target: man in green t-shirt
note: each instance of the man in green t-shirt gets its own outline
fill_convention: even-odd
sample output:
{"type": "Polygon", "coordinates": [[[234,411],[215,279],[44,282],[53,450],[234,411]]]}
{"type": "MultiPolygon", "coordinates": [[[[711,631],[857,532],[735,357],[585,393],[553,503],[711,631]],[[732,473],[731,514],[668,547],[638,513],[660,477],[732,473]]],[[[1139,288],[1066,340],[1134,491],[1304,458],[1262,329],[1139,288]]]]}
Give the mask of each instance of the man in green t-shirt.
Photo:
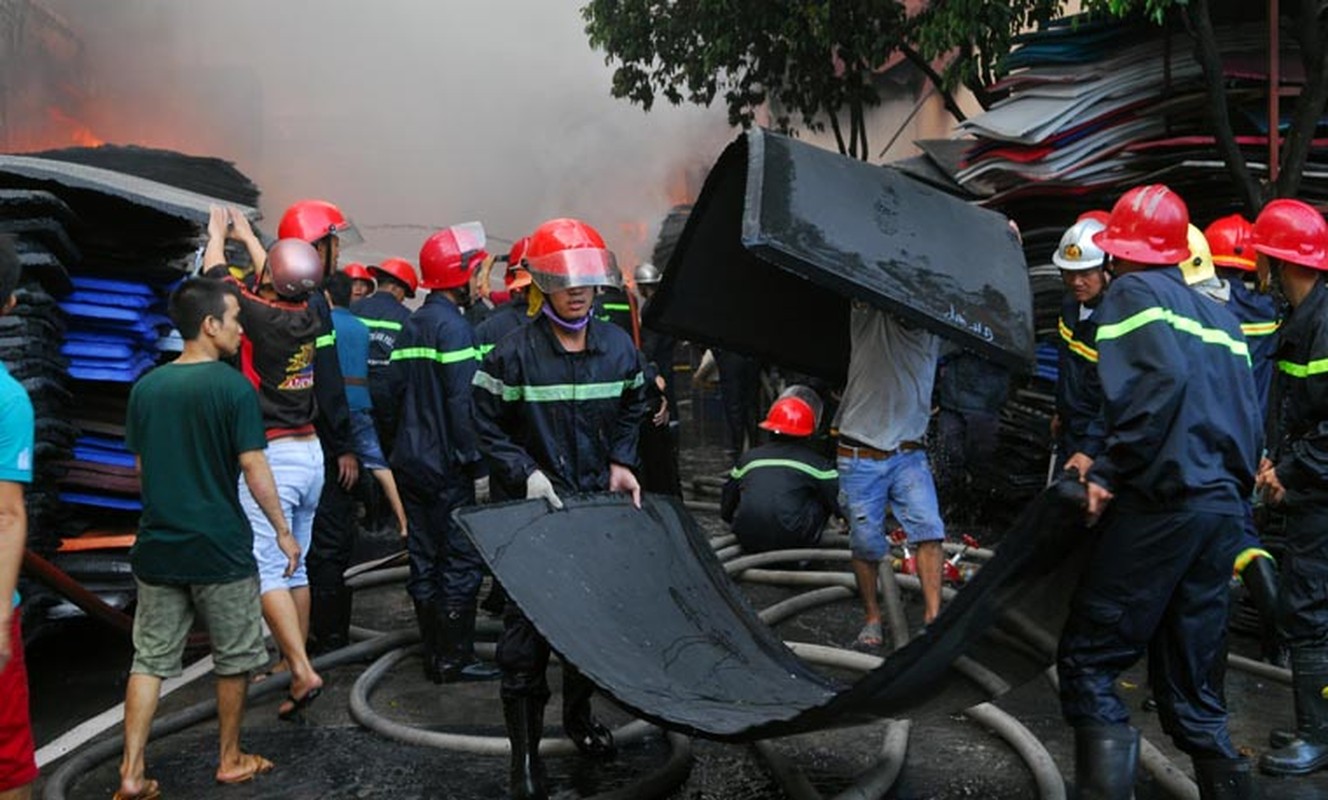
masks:
{"type": "Polygon", "coordinates": [[[147,374],[132,389],[126,423],[126,444],[136,455],[142,486],[143,511],[131,561],[138,589],[133,636],[135,655],[126,692],[124,754],[117,798],[143,800],[160,796],[159,784],[145,776],[144,751],[162,680],[180,674],[183,650],[195,613],[208,627],[217,682],[220,757],[215,779],[222,784],[242,783],[273,768],[272,761],[240,750],[239,731],[250,672],[268,661],[262,634],[257,566],[253,554],[253,532],[239,501],[237,485],[240,474],[277,533],[277,543],[288,560],[286,575],[295,572],[301,551],[283,515],[272,475],[264,453],[266,441],[257,395],[244,376],[218,359],[235,355],[242,340],[236,289],[220,281],[199,277],[185,282],[170,297],[170,315],[186,344],[180,358],[147,374]]]}

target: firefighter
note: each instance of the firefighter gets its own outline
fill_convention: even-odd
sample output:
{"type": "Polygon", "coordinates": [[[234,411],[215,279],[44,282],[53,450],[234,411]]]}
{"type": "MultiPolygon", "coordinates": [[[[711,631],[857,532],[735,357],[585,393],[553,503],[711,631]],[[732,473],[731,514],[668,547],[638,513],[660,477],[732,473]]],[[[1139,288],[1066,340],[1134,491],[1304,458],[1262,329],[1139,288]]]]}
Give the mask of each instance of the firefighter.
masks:
{"type": "Polygon", "coordinates": [[[1081,476],[1086,474],[1103,447],[1104,425],[1102,414],[1102,393],[1097,371],[1098,354],[1094,344],[1096,324],[1094,313],[1101,301],[1109,280],[1104,267],[1106,256],[1092,238],[1106,227],[1103,223],[1092,218],[1083,217],[1064,232],[1052,261],[1059,268],[1066,290],[1058,320],[1058,375],[1055,393],[1056,411],[1052,421],[1052,432],[1057,454],[1056,472],[1073,469],[1081,476]]]}
{"type": "Polygon", "coordinates": [[[1277,748],[1261,757],[1261,770],[1276,775],[1302,775],[1328,766],[1328,607],[1323,596],[1328,568],[1328,444],[1324,437],[1328,427],[1328,293],[1322,275],[1328,268],[1328,226],[1317,210],[1298,200],[1278,199],[1267,204],[1252,227],[1252,247],[1268,261],[1291,308],[1282,328],[1276,353],[1278,394],[1282,399],[1273,451],[1261,464],[1257,483],[1268,503],[1285,505],[1287,537],[1282,568],[1279,619],[1291,651],[1296,727],[1294,734],[1274,734],[1272,745],[1277,748]]]}
{"type": "MultiPolygon", "coordinates": [[[[354,498],[351,492],[358,479],[359,464],[355,454],[349,412],[335,344],[335,332],[329,306],[321,291],[310,292],[308,304],[322,319],[322,331],[317,340],[314,358],[316,377],[315,389],[319,418],[318,435],[324,451],[325,478],[313,527],[313,539],[307,560],[312,605],[310,627],[315,654],[347,644],[353,593],[344,584],[343,572],[350,566],[355,532],[354,498]]],[[[335,204],[321,200],[300,200],[286,209],[278,225],[279,239],[296,238],[313,245],[323,265],[322,280],[336,271],[341,245],[361,242],[353,225],[335,204]]]]}
{"type": "MultiPolygon", "coordinates": [[[[545,498],[554,510],[562,507],[559,495],[571,492],[629,492],[639,506],[640,486],[632,471],[636,464],[638,427],[645,410],[642,363],[630,337],[616,326],[592,317],[594,287],[620,285],[621,277],[614,257],[593,227],[573,218],[546,221],[533,234],[525,257],[533,282],[530,303],[536,315],[533,321],[500,341],[475,375],[476,422],[484,452],[496,477],[510,485],[524,485],[527,498],[545,498]]],[[[546,798],[548,789],[538,750],[549,691],[545,674],[550,648],[517,606],[509,602],[496,654],[503,673],[501,692],[511,752],[510,790],[514,798],[546,798]]],[[[592,684],[569,664],[564,665],[563,728],[583,755],[608,758],[616,751],[611,734],[591,713],[592,684]]]]}
{"type": "Polygon", "coordinates": [[[412,313],[403,301],[415,298],[418,285],[418,277],[414,266],[402,258],[387,258],[369,270],[377,279],[377,292],[352,305],[350,311],[370,329],[369,374],[369,387],[377,432],[385,453],[390,457],[392,444],[395,440],[397,406],[399,398],[393,396],[389,388],[388,371],[391,354],[403,325],[412,313]]]}
{"type": "Polygon", "coordinates": [[[816,545],[831,514],[842,515],[838,506],[838,477],[834,463],[808,446],[806,440],[816,434],[820,427],[822,401],[808,386],[794,385],[785,390],[773,404],[759,427],[773,434],[772,442],[747,450],[733,469],[723,488],[720,517],[730,525],[744,551],[752,553],[816,545]]]}
{"type": "Polygon", "coordinates": [[[352,304],[371,295],[375,290],[375,281],[371,272],[362,263],[352,262],[340,270],[352,280],[350,300],[352,304]]]}
{"type": "MultiPolygon", "coordinates": [[[[1268,344],[1275,344],[1276,318],[1272,301],[1250,291],[1238,275],[1219,275],[1216,269],[1217,254],[1213,253],[1206,235],[1192,224],[1187,231],[1187,242],[1192,255],[1179,264],[1187,284],[1216,302],[1223,304],[1238,320],[1249,344],[1259,405],[1253,411],[1261,430],[1266,428],[1266,400],[1269,389],[1259,381],[1272,379],[1270,370],[1258,367],[1260,360],[1272,364],[1268,344]]],[[[1252,505],[1246,502],[1243,541],[1233,566],[1233,578],[1242,581],[1259,616],[1262,654],[1267,661],[1286,667],[1287,657],[1277,631],[1277,606],[1278,580],[1276,564],[1271,554],[1264,548],[1255,526],[1252,505]]],[[[1224,252],[1219,256],[1229,263],[1234,256],[1233,249],[1254,254],[1249,241],[1251,226],[1240,216],[1229,218],[1243,224],[1242,241],[1234,242],[1230,236],[1221,239],[1224,252]]]]}
{"type": "MultiPolygon", "coordinates": [[[[639,442],[640,480],[644,490],[681,497],[682,493],[678,464],[678,433],[677,408],[672,387],[676,340],[671,336],[649,329],[642,323],[638,325],[640,348],[646,368],[647,412],[642,424],[639,442]]],[[[643,316],[645,306],[663,277],[653,264],[643,262],[637,266],[634,275],[636,287],[641,297],[640,309],[643,316]]]]}
{"type": "Polygon", "coordinates": [[[424,645],[424,673],[434,683],[497,679],[498,669],[475,659],[474,648],[476,605],[483,574],[482,558],[451,516],[453,509],[476,503],[476,484],[486,478],[474,427],[471,381],[476,369],[478,352],[473,329],[462,314],[470,279],[469,258],[460,249],[454,228],[432,234],[420,250],[421,287],[431,291],[403,326],[392,352],[389,378],[392,395],[399,398],[400,420],[391,460],[407,513],[410,576],[407,585],[424,645]]]}
{"type": "Polygon", "coordinates": [[[1058,657],[1063,716],[1075,729],[1076,784],[1083,797],[1130,798],[1138,759],[1138,734],[1113,686],[1118,676],[1148,651],[1150,680],[1161,724],[1179,748],[1192,757],[1201,796],[1248,797],[1251,790],[1250,763],[1232,747],[1220,687],[1213,682],[1213,662],[1223,651],[1229,600],[1228,579],[1241,539],[1246,500],[1253,488],[1261,437],[1248,348],[1233,315],[1188,288],[1177,264],[1189,256],[1187,241],[1188,211],[1182,199],[1164,185],[1147,185],[1130,190],[1116,203],[1106,227],[1092,239],[1111,259],[1115,277],[1094,314],[1106,429],[1104,447],[1086,474],[1087,517],[1098,533],[1061,638],[1058,657]]]}
{"type": "Polygon", "coordinates": [[[476,334],[481,356],[486,355],[503,337],[522,326],[531,319],[527,297],[527,290],[532,281],[523,261],[524,254],[529,242],[529,237],[521,237],[513,245],[508,255],[507,267],[503,278],[509,297],[508,301],[495,309],[489,316],[476,326],[476,334]]]}

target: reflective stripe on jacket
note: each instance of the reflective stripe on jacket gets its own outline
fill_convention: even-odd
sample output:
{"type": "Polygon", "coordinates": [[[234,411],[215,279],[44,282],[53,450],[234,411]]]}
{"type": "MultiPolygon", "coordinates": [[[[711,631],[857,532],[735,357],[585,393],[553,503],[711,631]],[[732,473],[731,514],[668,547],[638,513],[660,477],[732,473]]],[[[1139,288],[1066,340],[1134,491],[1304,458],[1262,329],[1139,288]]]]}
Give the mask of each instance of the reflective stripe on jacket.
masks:
{"type": "Polygon", "coordinates": [[[437,491],[484,474],[474,425],[471,381],[477,366],[477,353],[473,330],[454,303],[441,292],[432,292],[404,324],[391,355],[389,382],[392,395],[399,398],[399,425],[390,460],[397,480],[426,491],[437,491]]]}
{"type": "Polygon", "coordinates": [[[1328,502],[1328,287],[1321,277],[1299,306],[1290,311],[1280,333],[1280,342],[1276,352],[1277,376],[1281,408],[1278,443],[1273,455],[1279,480],[1287,490],[1287,503],[1328,502]]]}
{"type": "Polygon", "coordinates": [[[592,318],[586,329],[586,346],[582,352],[568,352],[559,343],[548,319],[541,316],[502,339],[485,357],[473,380],[479,438],[493,474],[514,491],[523,492],[525,480],[536,468],[544,472],[559,492],[587,492],[607,490],[609,462],[636,468],[638,428],[645,411],[642,361],[629,336],[616,326],[592,318]]]}
{"type": "Polygon", "coordinates": [[[1262,437],[1248,346],[1232,313],[1186,286],[1179,268],[1156,268],[1127,274],[1112,282],[1094,315],[1107,432],[1104,453],[1095,461],[1088,478],[1116,493],[1116,504],[1140,511],[1187,510],[1242,515],[1251,490],[1262,437]]]}

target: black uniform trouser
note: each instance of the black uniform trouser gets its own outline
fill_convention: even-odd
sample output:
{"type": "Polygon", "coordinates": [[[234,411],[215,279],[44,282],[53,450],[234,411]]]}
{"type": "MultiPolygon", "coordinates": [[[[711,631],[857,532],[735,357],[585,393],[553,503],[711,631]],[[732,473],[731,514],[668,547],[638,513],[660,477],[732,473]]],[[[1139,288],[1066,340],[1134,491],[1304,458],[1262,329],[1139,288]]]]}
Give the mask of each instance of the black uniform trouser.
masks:
{"type": "Polygon", "coordinates": [[[719,373],[719,386],[729,437],[729,448],[734,459],[743,451],[744,439],[750,439],[752,444],[756,442],[760,380],[760,365],[757,360],[740,354],[726,351],[714,351],[719,373]]]}
{"type": "Polygon", "coordinates": [[[474,605],[483,578],[483,562],[477,550],[452,518],[452,510],[475,503],[474,486],[469,480],[463,479],[455,485],[439,490],[424,490],[403,481],[399,486],[408,521],[407,547],[410,571],[406,589],[413,600],[443,608],[474,605]]]}
{"type": "Polygon", "coordinates": [[[1320,504],[1288,505],[1286,512],[1286,532],[1285,549],[1280,567],[1279,626],[1291,648],[1328,647],[1328,505],[1320,504]]]}
{"type": "Polygon", "coordinates": [[[1062,710],[1067,722],[1076,727],[1095,724],[1127,724],[1129,711],[1113,690],[1117,677],[1148,651],[1150,681],[1163,727],[1180,750],[1197,757],[1237,758],[1226,727],[1227,716],[1219,688],[1211,681],[1213,662],[1224,655],[1231,569],[1242,532],[1242,517],[1199,512],[1142,513],[1112,509],[1102,519],[1090,563],[1074,596],[1058,652],[1062,710]]]}
{"type": "Polygon", "coordinates": [[[354,496],[342,488],[339,482],[337,455],[324,450],[325,478],[313,524],[310,549],[306,557],[306,569],[312,591],[338,591],[344,586],[344,572],[351,564],[357,528],[354,496]]]}
{"type": "MultiPolygon", "coordinates": [[[[527,698],[546,703],[550,695],[546,673],[551,651],[549,644],[514,602],[509,600],[504,610],[503,619],[504,626],[497,642],[495,659],[502,671],[499,696],[505,701],[527,698]]],[[[563,697],[589,696],[593,688],[590,681],[571,664],[563,662],[563,697]]]]}
{"type": "Polygon", "coordinates": [[[676,447],[672,424],[657,426],[648,418],[641,423],[638,441],[638,450],[641,462],[640,481],[643,490],[655,493],[672,495],[678,497],[682,496],[676,447]]]}

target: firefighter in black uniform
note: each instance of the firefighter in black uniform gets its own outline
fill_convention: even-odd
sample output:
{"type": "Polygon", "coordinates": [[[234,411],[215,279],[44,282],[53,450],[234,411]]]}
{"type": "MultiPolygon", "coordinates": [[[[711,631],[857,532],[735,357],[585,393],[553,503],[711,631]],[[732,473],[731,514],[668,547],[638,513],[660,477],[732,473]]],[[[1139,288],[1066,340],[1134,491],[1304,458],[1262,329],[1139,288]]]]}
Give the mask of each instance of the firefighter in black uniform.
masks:
{"type": "MultiPolygon", "coordinates": [[[[495,308],[475,329],[481,357],[488,354],[503,337],[526,324],[530,319],[527,289],[531,283],[530,275],[524,265],[524,254],[529,242],[529,237],[522,237],[515,242],[508,255],[508,263],[503,279],[509,295],[509,301],[495,308]]],[[[493,499],[508,499],[515,494],[507,497],[496,497],[493,499]]]]}
{"type": "Polygon", "coordinates": [[[1085,477],[1089,523],[1100,519],[1089,563],[1073,599],[1058,653],[1062,711],[1075,730],[1076,784],[1082,797],[1130,798],[1138,759],[1138,731],[1129,726],[1128,710],[1113,689],[1118,676],[1148,651],[1150,680],[1163,728],[1192,759],[1202,797],[1248,797],[1251,790],[1250,764],[1232,746],[1220,689],[1213,681],[1213,662],[1223,651],[1228,610],[1230,570],[1241,540],[1245,502],[1253,488],[1261,437],[1248,347],[1232,314],[1188,288],[1177,264],[1187,257],[1188,210],[1182,200],[1165,186],[1151,185],[1130,190],[1116,203],[1106,227],[1093,241],[1113,259],[1115,278],[1094,315],[1106,424],[1105,446],[1085,477]]]}
{"type": "MultiPolygon", "coordinates": [[[[645,410],[642,363],[630,337],[617,326],[592,318],[593,287],[622,283],[615,259],[595,230],[579,220],[555,219],[542,224],[532,235],[526,259],[533,281],[531,304],[540,311],[532,322],[500,341],[475,375],[476,420],[483,449],[495,475],[509,485],[524,485],[527,498],[545,498],[554,509],[561,508],[560,492],[629,491],[639,505],[639,484],[631,469],[636,466],[638,427],[645,410]]],[[[549,691],[545,675],[550,647],[516,606],[509,602],[496,655],[503,672],[501,692],[511,752],[510,792],[514,798],[546,798],[548,789],[538,750],[549,691]]],[[[616,752],[610,732],[591,715],[592,684],[569,664],[564,665],[563,728],[583,755],[606,758],[616,752]]]]}
{"type": "Polygon", "coordinates": [[[377,280],[377,292],[351,305],[350,311],[370,329],[370,339],[368,380],[376,429],[385,454],[390,456],[396,433],[396,413],[400,398],[393,395],[389,387],[388,368],[397,337],[412,311],[404,305],[404,299],[415,298],[419,280],[415,268],[406,260],[399,258],[389,258],[370,268],[377,280]]]}
{"type": "Polygon", "coordinates": [[[772,405],[760,427],[775,435],[771,442],[749,450],[738,460],[723,488],[720,517],[729,524],[743,550],[750,553],[815,546],[831,514],[842,515],[838,505],[838,476],[835,463],[812,448],[804,441],[819,431],[822,403],[815,392],[806,386],[794,385],[785,390],[772,405]]]}
{"type": "Polygon", "coordinates": [[[1066,291],[1058,320],[1058,377],[1055,391],[1056,407],[1052,428],[1056,449],[1055,474],[1071,468],[1084,476],[1102,450],[1105,427],[1102,412],[1102,392],[1097,370],[1098,355],[1095,345],[1096,322],[1093,315],[1106,290],[1108,279],[1105,269],[1105,254],[1091,239],[1106,226],[1092,217],[1083,217],[1066,230],[1053,257],[1054,264],[1059,268],[1066,291]]]}
{"type": "Polygon", "coordinates": [[[399,428],[391,459],[407,513],[410,577],[407,584],[424,644],[424,673],[434,683],[497,679],[498,669],[475,659],[474,650],[476,605],[483,574],[482,558],[451,517],[453,509],[476,503],[476,484],[486,477],[474,427],[471,382],[477,366],[478,352],[473,330],[461,313],[470,276],[468,252],[461,251],[453,228],[432,235],[420,249],[421,287],[432,290],[420,308],[406,321],[393,349],[389,376],[393,395],[399,398],[399,428]]]}
{"type": "Polygon", "coordinates": [[[1261,770],[1278,775],[1302,775],[1328,766],[1328,598],[1324,597],[1328,581],[1328,367],[1328,290],[1322,276],[1328,268],[1328,226],[1317,210],[1299,201],[1280,199],[1267,204],[1255,222],[1252,239],[1255,250],[1270,260],[1292,310],[1282,327],[1276,353],[1278,393],[1282,399],[1277,437],[1270,458],[1261,463],[1258,482],[1268,502],[1286,505],[1286,547],[1281,567],[1280,626],[1291,648],[1296,731],[1274,733],[1272,744],[1277,748],[1261,758],[1261,770]]]}

